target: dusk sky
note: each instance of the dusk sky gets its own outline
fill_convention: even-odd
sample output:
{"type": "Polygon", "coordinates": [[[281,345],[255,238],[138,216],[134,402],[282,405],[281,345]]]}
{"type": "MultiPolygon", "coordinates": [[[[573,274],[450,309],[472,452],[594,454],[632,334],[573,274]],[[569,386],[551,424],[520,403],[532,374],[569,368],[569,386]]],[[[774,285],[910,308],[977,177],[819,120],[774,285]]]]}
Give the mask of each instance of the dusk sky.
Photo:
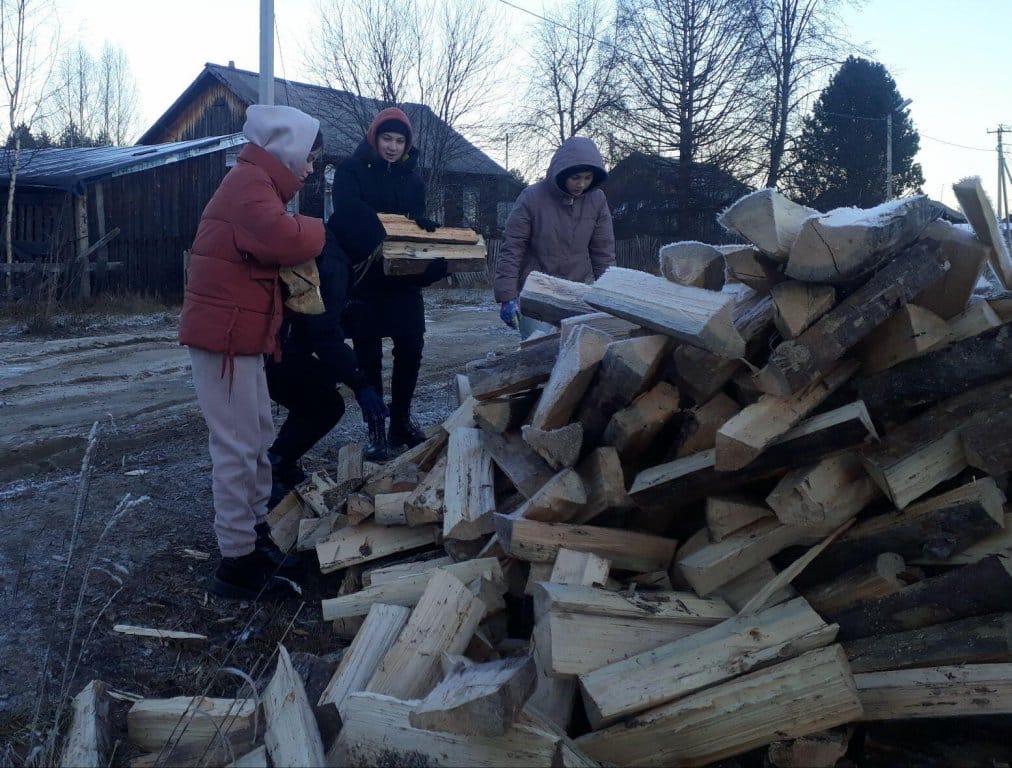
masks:
{"type": "MultiPolygon", "coordinates": [[[[845,12],[849,39],[862,45],[891,72],[903,97],[913,99],[909,112],[921,136],[920,160],[926,177],[925,193],[955,206],[951,184],[964,176],[980,175],[993,199],[996,186],[997,167],[996,136],[987,134],[1002,122],[1012,126],[1012,66],[1008,57],[1008,35],[1012,25],[1012,0],[868,0],[860,10],[845,12]]],[[[81,34],[95,54],[106,39],[124,46],[139,86],[144,128],[150,125],[196,77],[205,62],[225,64],[232,59],[242,69],[258,70],[259,6],[257,0],[179,0],[168,6],[150,6],[127,0],[97,0],[87,3],[62,1],[63,37],[81,34]]],[[[303,66],[303,53],[319,15],[319,0],[274,0],[280,40],[275,52],[275,74],[297,80],[311,79],[303,66]]],[[[509,29],[522,29],[535,19],[503,5],[499,8],[509,29]]],[[[533,11],[542,10],[542,0],[515,0],[514,4],[533,11]]],[[[502,146],[487,146],[485,151],[502,163],[502,146]]],[[[515,49],[516,64],[523,66],[523,45],[515,49]]]]}

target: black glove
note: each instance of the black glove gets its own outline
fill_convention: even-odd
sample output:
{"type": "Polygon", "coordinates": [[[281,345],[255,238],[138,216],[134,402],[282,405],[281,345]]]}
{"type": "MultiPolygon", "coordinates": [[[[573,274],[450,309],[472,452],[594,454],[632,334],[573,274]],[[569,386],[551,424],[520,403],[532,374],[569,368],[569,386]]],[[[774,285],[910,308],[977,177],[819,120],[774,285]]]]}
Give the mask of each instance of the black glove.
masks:
{"type": "Polygon", "coordinates": [[[412,219],[418,227],[428,232],[435,232],[441,225],[437,222],[423,216],[417,216],[412,219]]]}
{"type": "Polygon", "coordinates": [[[388,414],[388,410],[382,399],[371,385],[365,385],[355,392],[355,397],[362,411],[364,419],[367,423],[373,423],[386,418],[388,414]]]}
{"type": "Polygon", "coordinates": [[[445,258],[440,257],[432,260],[426,265],[425,269],[420,275],[420,281],[423,285],[428,286],[445,278],[448,273],[448,266],[445,258]]]}

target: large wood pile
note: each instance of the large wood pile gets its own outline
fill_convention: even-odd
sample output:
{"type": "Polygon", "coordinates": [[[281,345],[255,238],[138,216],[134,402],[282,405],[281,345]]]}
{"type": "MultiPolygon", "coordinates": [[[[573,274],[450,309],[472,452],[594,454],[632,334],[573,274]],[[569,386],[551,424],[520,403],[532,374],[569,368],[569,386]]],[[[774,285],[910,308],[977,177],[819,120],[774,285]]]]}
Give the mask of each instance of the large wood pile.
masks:
{"type": "MultiPolygon", "coordinates": [[[[344,446],[334,471],[317,473],[271,515],[278,544],[316,551],[322,572],[344,572],[341,593],[322,602],[322,615],[351,646],[319,701],[300,699],[281,658],[273,701],[301,701],[286,730],[268,725],[267,747],[275,764],[366,765],[570,766],[615,765],[700,766],[757,750],[773,766],[832,766],[847,753],[903,756],[917,738],[884,740],[867,724],[1012,713],[1012,537],[1004,496],[1012,459],[1012,320],[1004,300],[970,302],[975,284],[998,250],[968,231],[933,219],[925,198],[909,198],[867,211],[811,212],[767,190],[743,198],[721,217],[749,246],[676,243],[661,249],[661,277],[614,268],[589,287],[533,274],[520,297],[523,313],[557,325],[559,332],[527,340],[514,352],[473,362],[456,380],[461,406],[421,445],[382,467],[363,465],[360,446],[344,446]],[[338,710],[343,727],[331,744],[321,744],[310,705],[338,710]]],[[[1008,759],[1007,743],[990,752],[980,743],[962,754],[1008,759]]]]}

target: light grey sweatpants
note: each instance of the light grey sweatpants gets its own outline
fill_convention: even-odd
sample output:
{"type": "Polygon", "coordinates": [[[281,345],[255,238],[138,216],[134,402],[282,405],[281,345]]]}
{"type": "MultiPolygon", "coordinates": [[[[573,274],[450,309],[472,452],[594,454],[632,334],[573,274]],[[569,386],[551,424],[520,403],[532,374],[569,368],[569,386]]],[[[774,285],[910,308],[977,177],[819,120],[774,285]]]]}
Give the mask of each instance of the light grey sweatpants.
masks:
{"type": "Polygon", "coordinates": [[[234,374],[229,392],[229,364],[222,375],[223,355],[190,347],[190,353],[194,385],[199,405],[209,430],[209,450],[212,463],[212,489],[214,509],[214,528],[221,554],[226,557],[237,557],[253,552],[256,536],[254,526],[266,518],[272,478],[267,452],[275,437],[263,357],[259,355],[234,357],[234,374]]]}

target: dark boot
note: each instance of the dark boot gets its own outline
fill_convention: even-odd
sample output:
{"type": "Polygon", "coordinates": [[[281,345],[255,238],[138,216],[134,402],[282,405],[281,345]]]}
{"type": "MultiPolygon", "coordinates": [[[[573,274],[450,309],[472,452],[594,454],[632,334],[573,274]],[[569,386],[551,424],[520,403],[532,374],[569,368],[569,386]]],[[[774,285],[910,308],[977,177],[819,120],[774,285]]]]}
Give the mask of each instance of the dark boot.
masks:
{"type": "Polygon", "coordinates": [[[271,494],[268,504],[268,509],[272,509],[279,504],[290,491],[308,478],[297,461],[290,461],[269,449],[267,454],[272,470],[272,483],[271,494]]]}
{"type": "Polygon", "coordinates": [[[254,549],[268,559],[277,570],[277,575],[296,580],[302,576],[302,564],[296,556],[288,555],[281,550],[271,537],[269,524],[265,521],[254,526],[257,536],[254,549]]]}
{"type": "Polygon", "coordinates": [[[274,600],[285,598],[289,588],[284,582],[274,577],[275,569],[269,560],[258,549],[250,553],[239,557],[223,557],[210,582],[210,591],[219,596],[232,599],[253,600],[263,599],[274,600]]]}
{"type": "Polygon", "coordinates": [[[385,420],[381,419],[368,424],[369,437],[366,449],[364,453],[364,459],[371,462],[384,462],[389,460],[392,456],[387,440],[385,420]]]}
{"type": "Polygon", "coordinates": [[[388,438],[390,446],[404,446],[409,449],[418,445],[426,440],[426,436],[417,423],[409,416],[397,417],[391,416],[388,438]]]}

